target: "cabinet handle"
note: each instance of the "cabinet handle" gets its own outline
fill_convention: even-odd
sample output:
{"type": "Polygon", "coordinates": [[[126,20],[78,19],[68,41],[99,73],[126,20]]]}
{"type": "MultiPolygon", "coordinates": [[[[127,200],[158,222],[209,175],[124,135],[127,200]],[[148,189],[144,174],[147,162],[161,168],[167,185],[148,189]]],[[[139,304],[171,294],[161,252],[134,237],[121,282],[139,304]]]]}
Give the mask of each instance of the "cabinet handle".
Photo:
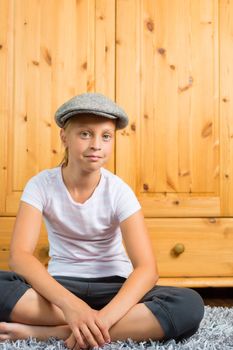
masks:
{"type": "Polygon", "coordinates": [[[180,243],[178,243],[173,247],[172,252],[177,256],[181,254],[185,251],[185,247],[184,244],[180,243]]]}

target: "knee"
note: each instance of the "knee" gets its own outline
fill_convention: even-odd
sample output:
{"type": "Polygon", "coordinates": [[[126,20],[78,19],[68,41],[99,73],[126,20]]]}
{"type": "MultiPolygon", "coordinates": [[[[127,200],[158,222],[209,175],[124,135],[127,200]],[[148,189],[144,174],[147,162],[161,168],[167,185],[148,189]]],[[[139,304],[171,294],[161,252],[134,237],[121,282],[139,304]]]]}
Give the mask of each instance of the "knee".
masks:
{"type": "Polygon", "coordinates": [[[204,313],[204,303],[202,298],[201,297],[195,290],[187,288],[183,288],[185,289],[182,289],[182,312],[184,321],[183,325],[184,325],[189,336],[196,332],[202,319],[203,319],[204,313]]]}

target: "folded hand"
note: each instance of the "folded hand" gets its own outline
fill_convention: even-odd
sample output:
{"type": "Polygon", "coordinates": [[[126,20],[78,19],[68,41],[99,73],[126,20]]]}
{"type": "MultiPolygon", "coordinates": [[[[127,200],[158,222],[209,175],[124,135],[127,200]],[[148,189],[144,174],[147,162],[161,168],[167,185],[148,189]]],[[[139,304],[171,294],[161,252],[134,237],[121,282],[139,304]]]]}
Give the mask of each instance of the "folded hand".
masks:
{"type": "Polygon", "coordinates": [[[72,331],[71,335],[66,339],[65,344],[68,348],[76,350],[85,349],[103,346],[106,342],[110,342],[109,327],[108,323],[106,318],[104,318],[100,311],[93,309],[83,302],[74,308],[67,308],[64,313],[66,319],[72,331]]]}

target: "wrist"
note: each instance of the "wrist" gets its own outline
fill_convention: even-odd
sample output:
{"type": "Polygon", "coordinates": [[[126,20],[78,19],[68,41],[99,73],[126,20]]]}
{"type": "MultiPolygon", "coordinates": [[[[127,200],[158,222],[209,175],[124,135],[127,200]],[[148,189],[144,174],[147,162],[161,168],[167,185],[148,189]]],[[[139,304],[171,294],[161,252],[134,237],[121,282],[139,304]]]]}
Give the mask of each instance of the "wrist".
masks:
{"type": "Polygon", "coordinates": [[[74,309],[75,305],[77,305],[77,303],[84,303],[81,299],[72,294],[70,295],[65,295],[65,296],[60,298],[58,305],[57,305],[63,312],[74,309]]]}
{"type": "Polygon", "coordinates": [[[112,326],[113,326],[116,321],[114,322],[113,318],[109,315],[111,315],[106,309],[105,311],[105,307],[103,308],[102,309],[98,311],[100,318],[104,320],[104,322],[106,325],[109,330],[112,326]]]}

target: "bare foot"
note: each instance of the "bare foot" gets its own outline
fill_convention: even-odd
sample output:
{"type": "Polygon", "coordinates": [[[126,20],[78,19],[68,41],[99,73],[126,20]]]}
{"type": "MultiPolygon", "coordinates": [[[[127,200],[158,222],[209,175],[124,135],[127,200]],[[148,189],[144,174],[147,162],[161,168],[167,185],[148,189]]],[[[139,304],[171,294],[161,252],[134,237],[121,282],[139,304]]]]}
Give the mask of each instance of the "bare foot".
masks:
{"type": "Polygon", "coordinates": [[[25,339],[31,336],[40,340],[46,340],[50,337],[55,337],[60,339],[65,340],[70,336],[71,332],[70,328],[66,325],[58,326],[34,326],[17,323],[0,322],[0,341],[10,340],[25,339]]]}

